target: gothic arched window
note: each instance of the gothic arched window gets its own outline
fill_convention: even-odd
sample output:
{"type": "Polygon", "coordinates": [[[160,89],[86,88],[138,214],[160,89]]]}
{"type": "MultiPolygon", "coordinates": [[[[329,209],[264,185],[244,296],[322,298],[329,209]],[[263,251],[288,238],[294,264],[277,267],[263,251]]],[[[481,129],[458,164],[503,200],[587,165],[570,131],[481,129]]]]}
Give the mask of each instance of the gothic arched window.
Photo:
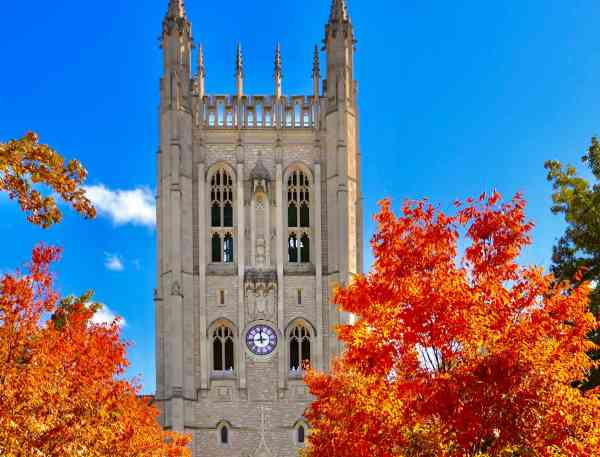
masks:
{"type": "Polygon", "coordinates": [[[226,325],[222,325],[215,329],[213,333],[213,371],[218,374],[233,373],[234,369],[234,335],[232,329],[226,325]]]}
{"type": "Polygon", "coordinates": [[[303,324],[298,324],[290,330],[288,334],[289,342],[289,364],[290,374],[295,375],[301,375],[304,363],[310,363],[311,359],[311,340],[312,336],[310,330],[303,324]]]}
{"type": "Polygon", "coordinates": [[[219,446],[224,447],[230,447],[231,443],[231,431],[230,433],[231,424],[225,421],[221,421],[217,426],[216,430],[217,432],[217,441],[219,446]]]}
{"type": "Polygon", "coordinates": [[[288,236],[288,263],[310,263],[310,238],[311,234],[310,229],[311,222],[310,207],[311,196],[310,179],[306,172],[301,169],[297,168],[291,171],[287,178],[287,203],[288,227],[289,231],[288,236]]]}
{"type": "Polygon", "coordinates": [[[233,206],[234,202],[233,179],[227,170],[220,168],[210,177],[210,202],[211,240],[211,262],[216,263],[220,262],[231,263],[234,261],[234,250],[233,235],[231,229],[234,224],[234,215],[233,206]]]}
{"type": "Polygon", "coordinates": [[[233,181],[225,169],[221,169],[214,173],[211,179],[211,191],[210,195],[211,203],[211,227],[233,227],[233,181]]]}

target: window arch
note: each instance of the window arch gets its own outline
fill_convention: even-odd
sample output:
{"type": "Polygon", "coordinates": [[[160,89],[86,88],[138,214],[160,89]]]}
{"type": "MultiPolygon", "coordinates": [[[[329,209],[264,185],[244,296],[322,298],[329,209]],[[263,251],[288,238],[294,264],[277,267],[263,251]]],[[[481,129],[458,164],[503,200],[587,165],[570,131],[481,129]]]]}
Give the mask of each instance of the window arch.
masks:
{"type": "Polygon", "coordinates": [[[293,427],[293,441],[295,445],[300,447],[305,446],[308,436],[310,432],[310,428],[304,419],[301,419],[295,423],[293,427]]]}
{"type": "Polygon", "coordinates": [[[313,336],[312,332],[306,324],[302,323],[298,323],[291,328],[288,333],[289,347],[289,366],[290,374],[295,375],[302,375],[304,363],[311,363],[311,340],[313,336]]]}
{"type": "Polygon", "coordinates": [[[229,444],[229,430],[227,426],[225,425],[224,424],[221,428],[220,433],[220,443],[223,444],[229,444]]]}
{"type": "Polygon", "coordinates": [[[216,431],[217,442],[219,446],[224,447],[231,447],[231,438],[232,438],[231,434],[232,428],[231,424],[227,421],[223,420],[217,424],[216,431]]]}
{"type": "Polygon", "coordinates": [[[287,177],[287,202],[288,248],[288,263],[310,263],[311,259],[310,247],[311,205],[311,188],[309,172],[299,166],[290,171],[287,177]]]}
{"type": "Polygon", "coordinates": [[[223,324],[214,329],[212,336],[213,360],[213,372],[216,374],[233,374],[235,365],[234,344],[234,333],[231,327],[223,324]]]}
{"type": "Polygon", "coordinates": [[[305,429],[303,425],[299,425],[297,429],[297,442],[300,444],[304,444],[305,440],[305,429]]]}

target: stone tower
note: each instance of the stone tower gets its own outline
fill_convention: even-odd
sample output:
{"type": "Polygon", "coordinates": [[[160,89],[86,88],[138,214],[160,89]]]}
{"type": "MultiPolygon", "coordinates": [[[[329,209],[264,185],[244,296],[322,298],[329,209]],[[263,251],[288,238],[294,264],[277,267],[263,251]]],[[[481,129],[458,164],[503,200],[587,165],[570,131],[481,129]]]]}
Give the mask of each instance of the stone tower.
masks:
{"type": "Polygon", "coordinates": [[[193,47],[191,26],[182,0],[170,0],[162,31],[164,65],[160,88],[160,148],[158,152],[156,334],[157,398],[164,427],[193,434],[193,456],[292,457],[310,432],[302,413],[311,400],[302,379],[304,360],[325,371],[341,349],[333,328],[347,319],[331,305],[331,290],[362,269],[362,218],[358,137],[357,85],[353,77],[354,33],[345,0],[333,0],[323,42],[327,60],[326,79],[321,81],[318,47],[314,48],[313,95],[283,96],[283,65],[280,45],[275,50],[273,95],[246,95],[242,47],[238,44],[235,62],[235,93],[213,96],[205,92],[205,65],[202,47],[197,48],[197,70],[193,76],[191,66],[193,47]]]}

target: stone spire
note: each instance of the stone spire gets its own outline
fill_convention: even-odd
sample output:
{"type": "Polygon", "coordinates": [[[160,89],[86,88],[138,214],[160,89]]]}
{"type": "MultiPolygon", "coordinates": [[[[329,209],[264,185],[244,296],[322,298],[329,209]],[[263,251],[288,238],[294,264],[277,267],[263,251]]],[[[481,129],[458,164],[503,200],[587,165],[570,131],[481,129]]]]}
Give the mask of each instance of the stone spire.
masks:
{"type": "Polygon", "coordinates": [[[346,0],[332,0],[331,12],[329,20],[325,27],[325,35],[324,42],[327,55],[327,74],[324,86],[325,94],[329,99],[337,102],[346,101],[352,102],[355,93],[353,59],[356,41],[354,37],[353,27],[350,18],[346,0]]]}
{"type": "Polygon", "coordinates": [[[347,7],[346,0],[332,0],[332,2],[329,22],[331,23],[340,21],[342,22],[350,20],[347,7]]]}
{"type": "Polygon", "coordinates": [[[314,49],[313,64],[312,72],[313,84],[313,95],[315,96],[315,100],[317,100],[319,96],[320,92],[319,88],[320,84],[320,67],[319,54],[318,45],[315,45],[314,49]]]}
{"type": "Polygon", "coordinates": [[[236,80],[237,96],[242,98],[243,94],[243,79],[244,75],[243,66],[243,59],[242,48],[239,42],[237,47],[236,64],[236,80]]]}
{"type": "Polygon", "coordinates": [[[203,46],[201,43],[198,47],[197,72],[196,80],[197,90],[199,97],[203,97],[205,92],[205,71],[203,50],[203,46]]]}
{"type": "Polygon", "coordinates": [[[182,18],[186,16],[185,8],[183,0],[169,0],[168,10],[167,17],[178,17],[182,18]]]}
{"type": "Polygon", "coordinates": [[[275,85],[275,94],[276,98],[280,98],[282,94],[282,68],[281,47],[279,42],[276,47],[275,56],[275,67],[274,71],[275,85]]]}

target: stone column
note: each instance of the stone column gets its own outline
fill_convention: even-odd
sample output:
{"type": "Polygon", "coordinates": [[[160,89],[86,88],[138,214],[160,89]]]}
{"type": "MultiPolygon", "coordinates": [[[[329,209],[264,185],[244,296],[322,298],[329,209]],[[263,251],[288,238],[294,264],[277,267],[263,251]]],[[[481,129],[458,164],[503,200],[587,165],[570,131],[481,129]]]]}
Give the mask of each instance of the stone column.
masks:
{"type": "Polygon", "coordinates": [[[250,258],[251,256],[250,262],[252,266],[256,266],[256,201],[253,189],[252,190],[250,200],[250,258]]]}
{"type": "Polygon", "coordinates": [[[183,397],[183,381],[184,363],[183,356],[184,352],[183,343],[184,334],[183,313],[182,265],[181,246],[181,189],[180,172],[181,148],[179,144],[171,144],[171,177],[169,190],[171,227],[170,234],[170,249],[171,283],[169,287],[168,311],[170,315],[168,365],[167,371],[170,379],[171,395],[173,399],[172,422],[173,430],[184,431],[183,397]]]}
{"type": "Polygon", "coordinates": [[[264,235],[265,237],[265,263],[267,267],[271,267],[271,219],[270,215],[271,209],[271,199],[268,191],[265,194],[265,219],[264,223],[265,231],[264,235]]]}
{"type": "Polygon", "coordinates": [[[286,260],[284,250],[284,238],[283,215],[282,209],[283,205],[283,193],[282,184],[283,178],[282,173],[282,165],[279,160],[276,166],[275,189],[276,203],[275,220],[276,228],[276,249],[277,267],[278,289],[278,296],[277,317],[278,327],[283,337],[282,346],[279,351],[279,388],[284,389],[286,385],[286,378],[285,342],[284,301],[285,294],[284,283],[284,263],[286,260]]]}
{"type": "Polygon", "coordinates": [[[199,313],[200,317],[199,328],[201,379],[200,385],[201,389],[208,389],[208,384],[210,372],[210,362],[208,359],[208,349],[209,340],[207,336],[207,329],[208,325],[207,318],[206,286],[207,242],[207,237],[206,228],[208,219],[206,189],[206,172],[204,163],[198,163],[198,213],[199,217],[198,226],[199,254],[198,253],[199,276],[199,313]]]}
{"type": "Polygon", "coordinates": [[[237,364],[239,368],[239,389],[246,389],[245,353],[244,346],[244,335],[241,333],[245,326],[244,280],[245,268],[245,228],[244,205],[244,164],[238,157],[237,168],[237,201],[238,203],[237,226],[238,251],[237,255],[238,263],[238,328],[240,333],[238,336],[238,351],[237,364]]]}
{"type": "Polygon", "coordinates": [[[314,184],[315,192],[314,190],[315,202],[313,211],[314,223],[314,261],[316,272],[315,278],[316,310],[316,327],[317,333],[316,338],[317,346],[316,344],[315,362],[317,370],[325,370],[325,366],[323,352],[323,315],[324,311],[323,306],[323,293],[322,288],[323,284],[322,263],[322,218],[321,207],[322,203],[321,184],[321,166],[319,162],[315,162],[314,184]]]}

